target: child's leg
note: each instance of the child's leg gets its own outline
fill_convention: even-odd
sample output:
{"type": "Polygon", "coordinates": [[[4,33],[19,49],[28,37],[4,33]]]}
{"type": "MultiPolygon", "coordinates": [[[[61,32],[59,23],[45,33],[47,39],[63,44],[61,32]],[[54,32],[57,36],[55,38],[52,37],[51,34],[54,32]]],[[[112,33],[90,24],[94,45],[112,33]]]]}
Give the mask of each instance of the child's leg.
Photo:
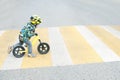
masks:
{"type": "Polygon", "coordinates": [[[27,44],[28,48],[28,54],[31,54],[32,52],[32,45],[30,41],[29,40],[24,42],[27,44]]]}
{"type": "Polygon", "coordinates": [[[25,42],[27,44],[28,48],[28,56],[31,57],[35,57],[35,54],[32,53],[32,45],[30,41],[29,40],[25,42]]]}

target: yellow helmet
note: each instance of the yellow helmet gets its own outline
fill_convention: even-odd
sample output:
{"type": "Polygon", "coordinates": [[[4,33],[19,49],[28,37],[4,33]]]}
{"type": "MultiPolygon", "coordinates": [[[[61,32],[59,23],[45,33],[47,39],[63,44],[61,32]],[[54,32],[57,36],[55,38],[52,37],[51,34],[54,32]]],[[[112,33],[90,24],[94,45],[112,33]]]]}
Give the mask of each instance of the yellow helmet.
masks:
{"type": "Polygon", "coordinates": [[[41,23],[41,20],[39,16],[38,15],[34,15],[30,17],[30,21],[33,25],[37,25],[41,23]]]}

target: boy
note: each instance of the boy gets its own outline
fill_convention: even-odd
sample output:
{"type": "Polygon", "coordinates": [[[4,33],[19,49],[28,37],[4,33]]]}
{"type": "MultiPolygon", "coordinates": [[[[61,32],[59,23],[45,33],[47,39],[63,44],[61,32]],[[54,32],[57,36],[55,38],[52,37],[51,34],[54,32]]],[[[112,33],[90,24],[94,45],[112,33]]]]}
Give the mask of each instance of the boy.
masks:
{"type": "Polygon", "coordinates": [[[35,15],[34,15],[30,17],[30,22],[27,23],[27,26],[26,24],[20,32],[19,37],[19,43],[16,44],[16,45],[9,47],[9,50],[8,48],[9,53],[12,51],[14,46],[21,45],[24,43],[26,43],[28,48],[28,57],[35,57],[35,54],[32,53],[32,45],[30,41],[30,38],[35,35],[37,36],[39,34],[35,33],[35,28],[36,30],[37,25],[41,23],[41,20],[39,16],[35,15]]]}

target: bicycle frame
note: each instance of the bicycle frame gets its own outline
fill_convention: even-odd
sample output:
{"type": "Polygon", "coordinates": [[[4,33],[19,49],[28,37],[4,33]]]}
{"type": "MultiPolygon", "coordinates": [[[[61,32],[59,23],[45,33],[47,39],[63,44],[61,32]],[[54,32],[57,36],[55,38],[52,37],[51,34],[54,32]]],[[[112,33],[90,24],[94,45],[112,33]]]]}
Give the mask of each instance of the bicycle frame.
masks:
{"type": "Polygon", "coordinates": [[[32,40],[31,43],[32,41],[32,46],[34,46],[38,40],[41,44],[41,41],[39,37],[40,36],[35,36],[35,38],[34,36],[32,40]]]}

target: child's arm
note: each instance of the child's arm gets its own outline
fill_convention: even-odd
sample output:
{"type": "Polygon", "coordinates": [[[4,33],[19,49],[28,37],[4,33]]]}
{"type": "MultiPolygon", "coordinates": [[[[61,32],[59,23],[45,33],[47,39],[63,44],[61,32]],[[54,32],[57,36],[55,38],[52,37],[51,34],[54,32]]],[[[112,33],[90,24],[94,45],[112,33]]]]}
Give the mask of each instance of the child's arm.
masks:
{"type": "Polygon", "coordinates": [[[31,37],[37,34],[35,32],[35,27],[29,27],[28,25],[28,36],[31,37]],[[32,32],[31,33],[31,31],[32,31],[32,32]]]}

